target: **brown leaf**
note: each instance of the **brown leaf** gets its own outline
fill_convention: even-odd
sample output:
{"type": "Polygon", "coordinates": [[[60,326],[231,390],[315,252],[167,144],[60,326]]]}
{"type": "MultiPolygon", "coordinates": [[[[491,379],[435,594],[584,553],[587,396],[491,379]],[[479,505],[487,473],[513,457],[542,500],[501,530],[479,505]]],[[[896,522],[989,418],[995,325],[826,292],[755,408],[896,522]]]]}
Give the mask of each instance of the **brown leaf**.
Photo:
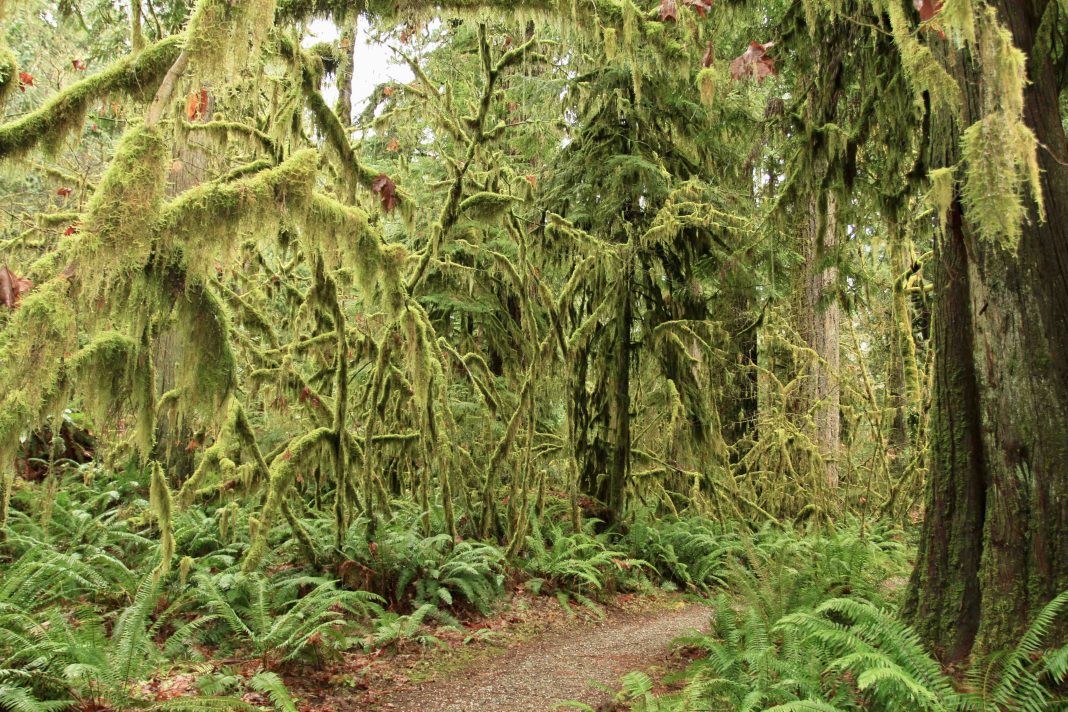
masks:
{"type": "Polygon", "coordinates": [[[22,295],[29,292],[33,286],[33,282],[28,279],[19,277],[14,273],[5,265],[0,271],[0,304],[6,307],[13,309],[17,307],[22,295]]]}
{"type": "Polygon", "coordinates": [[[396,137],[391,137],[385,149],[389,152],[395,153],[400,150],[400,146],[399,142],[396,137]]]}
{"type": "Polygon", "coordinates": [[[19,77],[19,87],[22,92],[25,92],[25,88],[28,86],[34,86],[34,79],[32,74],[25,72],[19,72],[18,79],[19,77]]]}
{"type": "Polygon", "coordinates": [[[767,55],[767,50],[775,44],[771,42],[762,44],[753,40],[746,51],[731,62],[730,67],[730,73],[733,80],[755,79],[759,82],[768,76],[777,74],[773,59],[767,55]]]}
{"type": "Polygon", "coordinates": [[[714,54],[713,43],[710,39],[707,43],[706,51],[702,59],[702,66],[706,68],[711,67],[714,62],[714,54]]]}
{"type": "Polygon", "coordinates": [[[525,176],[526,181],[533,187],[537,187],[537,175],[532,174],[525,176]]]}
{"type": "Polygon", "coordinates": [[[706,17],[707,12],[712,8],[712,0],[684,0],[684,4],[693,8],[696,13],[702,18],[706,17]]]}
{"type": "Polygon", "coordinates": [[[63,234],[66,236],[70,236],[78,232],[78,228],[77,224],[72,224],[66,228],[63,234]]]}
{"type": "Polygon", "coordinates": [[[677,7],[676,0],[661,0],[659,11],[659,18],[661,22],[664,22],[670,20],[674,22],[678,21],[677,7]]]}
{"type": "Polygon", "coordinates": [[[922,22],[926,22],[932,19],[940,10],[943,4],[942,0],[913,0],[914,7],[918,12],[922,22]]]}
{"type": "Polygon", "coordinates": [[[393,95],[395,91],[395,88],[391,86],[387,86],[383,88],[383,93],[385,97],[389,97],[393,95]]]}
{"type": "Polygon", "coordinates": [[[87,63],[83,60],[78,59],[74,59],[71,63],[74,69],[80,71],[85,71],[88,67],[87,63]]]}
{"type": "Polygon", "coordinates": [[[382,204],[383,210],[387,213],[391,212],[400,202],[399,198],[396,194],[396,184],[384,173],[379,175],[372,181],[372,190],[380,196],[382,204]]]}
{"type": "Polygon", "coordinates": [[[186,107],[186,116],[189,121],[195,121],[203,119],[207,116],[209,108],[209,95],[206,88],[201,88],[200,90],[190,93],[187,98],[186,107]]]}
{"type": "MultiPolygon", "coordinates": [[[[932,21],[941,9],[943,4],[943,0],[913,0],[913,5],[919,14],[922,23],[926,23],[932,21]]],[[[945,39],[946,35],[941,28],[935,28],[942,39],[945,39]]]]}
{"type": "Polygon", "coordinates": [[[55,194],[61,197],[68,197],[73,194],[73,189],[69,187],[64,186],[57,189],[55,194]]]}

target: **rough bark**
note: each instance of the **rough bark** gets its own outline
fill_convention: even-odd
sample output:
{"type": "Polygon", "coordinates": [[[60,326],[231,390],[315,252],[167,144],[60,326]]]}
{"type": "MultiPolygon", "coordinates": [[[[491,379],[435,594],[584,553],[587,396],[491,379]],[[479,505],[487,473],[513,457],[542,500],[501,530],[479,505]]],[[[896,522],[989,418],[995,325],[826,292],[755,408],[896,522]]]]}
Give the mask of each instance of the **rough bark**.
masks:
{"type": "MultiPolygon", "coordinates": [[[[940,321],[950,299],[964,298],[953,290],[966,289],[966,310],[955,304],[959,331],[970,326],[971,346],[964,350],[947,323],[935,327],[935,349],[943,363],[935,371],[936,408],[932,421],[932,464],[928,487],[928,512],[907,608],[928,639],[948,658],[958,659],[974,649],[985,652],[1011,646],[1039,606],[1068,586],[1068,164],[1068,146],[1060,119],[1057,84],[1051,63],[1033,52],[1035,35],[1046,1],[1000,2],[997,6],[1018,47],[1028,54],[1029,84],[1025,91],[1025,120],[1037,136],[1047,217],[1043,222],[1033,213],[1025,224],[1017,253],[977,240],[965,216],[950,223],[946,242],[962,256],[964,269],[942,271],[937,282],[940,321]],[[954,389],[967,388],[967,371],[974,371],[974,402],[952,400],[954,389]],[[976,516],[963,513],[977,507],[976,516]]],[[[977,81],[975,65],[958,55],[953,70],[971,98],[977,81]]],[[[968,101],[963,116],[967,123],[978,119],[976,102],[968,101]]]]}
{"type": "Polygon", "coordinates": [[[838,456],[840,441],[840,400],[838,378],[840,359],[839,341],[840,313],[833,291],[837,276],[837,267],[825,265],[826,257],[837,245],[837,199],[833,192],[827,192],[823,205],[819,195],[814,194],[810,199],[810,206],[802,248],[802,254],[805,262],[800,321],[800,332],[807,345],[816,355],[810,368],[806,384],[806,404],[812,414],[814,425],[814,440],[825,462],[824,479],[829,487],[836,488],[839,480],[838,456]]]}

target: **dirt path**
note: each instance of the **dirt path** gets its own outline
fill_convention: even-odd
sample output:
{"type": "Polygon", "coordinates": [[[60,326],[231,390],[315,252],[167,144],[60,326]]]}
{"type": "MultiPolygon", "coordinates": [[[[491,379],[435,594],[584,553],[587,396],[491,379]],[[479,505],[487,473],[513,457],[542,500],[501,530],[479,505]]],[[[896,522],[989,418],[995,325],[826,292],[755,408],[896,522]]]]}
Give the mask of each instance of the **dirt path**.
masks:
{"type": "Polygon", "coordinates": [[[593,706],[610,701],[611,695],[594,685],[593,681],[618,689],[620,676],[630,671],[643,669],[665,659],[670,641],[695,629],[707,629],[709,608],[691,604],[678,609],[631,615],[611,615],[603,622],[553,630],[522,643],[493,659],[481,661],[472,669],[451,673],[448,678],[380,700],[376,709],[400,712],[546,712],[565,700],[579,700],[593,706]]]}

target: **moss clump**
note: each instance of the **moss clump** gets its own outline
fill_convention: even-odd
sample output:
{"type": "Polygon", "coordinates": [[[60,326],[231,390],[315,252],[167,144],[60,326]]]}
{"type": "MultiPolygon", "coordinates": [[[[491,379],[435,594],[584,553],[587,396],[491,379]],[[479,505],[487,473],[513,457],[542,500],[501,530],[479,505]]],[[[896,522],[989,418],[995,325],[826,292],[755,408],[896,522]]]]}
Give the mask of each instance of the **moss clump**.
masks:
{"type": "Polygon", "coordinates": [[[3,108],[6,100],[11,93],[18,85],[17,78],[18,71],[17,60],[13,52],[7,46],[0,44],[0,108],[3,108]]]}
{"type": "Polygon", "coordinates": [[[109,94],[124,93],[142,101],[152,94],[180,52],[180,38],[171,37],[154,44],[135,57],[131,56],[117,61],[102,71],[73,84],[59,93],[42,106],[13,122],[0,126],[0,159],[19,157],[41,144],[48,152],[54,152],[70,132],[80,128],[90,104],[109,94]]]}
{"type": "Polygon", "coordinates": [[[317,165],[317,156],[314,150],[308,149],[296,153],[277,166],[228,183],[209,183],[191,189],[163,207],[155,229],[160,238],[162,251],[175,254],[183,267],[195,275],[213,274],[213,267],[220,254],[227,255],[243,243],[243,234],[276,234],[288,212],[304,213],[311,200],[317,165]]]}
{"type": "Polygon", "coordinates": [[[68,281],[62,277],[57,277],[32,291],[22,302],[0,337],[0,383],[0,463],[9,462],[17,446],[20,433],[31,424],[43,421],[51,412],[64,389],[64,357],[75,349],[77,340],[75,311],[68,293],[68,281]]]}
{"type": "Polygon", "coordinates": [[[152,228],[158,214],[164,193],[165,172],[169,156],[168,147],[157,127],[135,126],[126,132],[117,146],[115,157],[98,189],[90,201],[82,235],[73,252],[85,298],[94,298],[114,276],[120,277],[143,270],[153,247],[152,228]]]}

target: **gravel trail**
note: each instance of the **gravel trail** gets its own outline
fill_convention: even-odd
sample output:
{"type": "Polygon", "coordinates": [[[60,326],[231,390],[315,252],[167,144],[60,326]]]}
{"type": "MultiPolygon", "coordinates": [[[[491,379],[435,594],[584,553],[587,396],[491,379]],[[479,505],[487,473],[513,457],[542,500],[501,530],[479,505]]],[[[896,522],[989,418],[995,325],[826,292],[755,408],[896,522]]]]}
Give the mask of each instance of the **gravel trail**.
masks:
{"type": "Polygon", "coordinates": [[[605,621],[552,630],[517,645],[493,659],[481,661],[474,668],[453,673],[446,679],[427,684],[417,689],[409,689],[382,700],[376,709],[398,712],[548,712],[564,700],[579,700],[595,707],[610,700],[610,694],[594,685],[593,681],[618,689],[620,676],[630,671],[642,669],[665,658],[672,640],[695,629],[706,630],[710,616],[708,607],[690,604],[678,609],[628,615],[610,615],[605,621]]]}

